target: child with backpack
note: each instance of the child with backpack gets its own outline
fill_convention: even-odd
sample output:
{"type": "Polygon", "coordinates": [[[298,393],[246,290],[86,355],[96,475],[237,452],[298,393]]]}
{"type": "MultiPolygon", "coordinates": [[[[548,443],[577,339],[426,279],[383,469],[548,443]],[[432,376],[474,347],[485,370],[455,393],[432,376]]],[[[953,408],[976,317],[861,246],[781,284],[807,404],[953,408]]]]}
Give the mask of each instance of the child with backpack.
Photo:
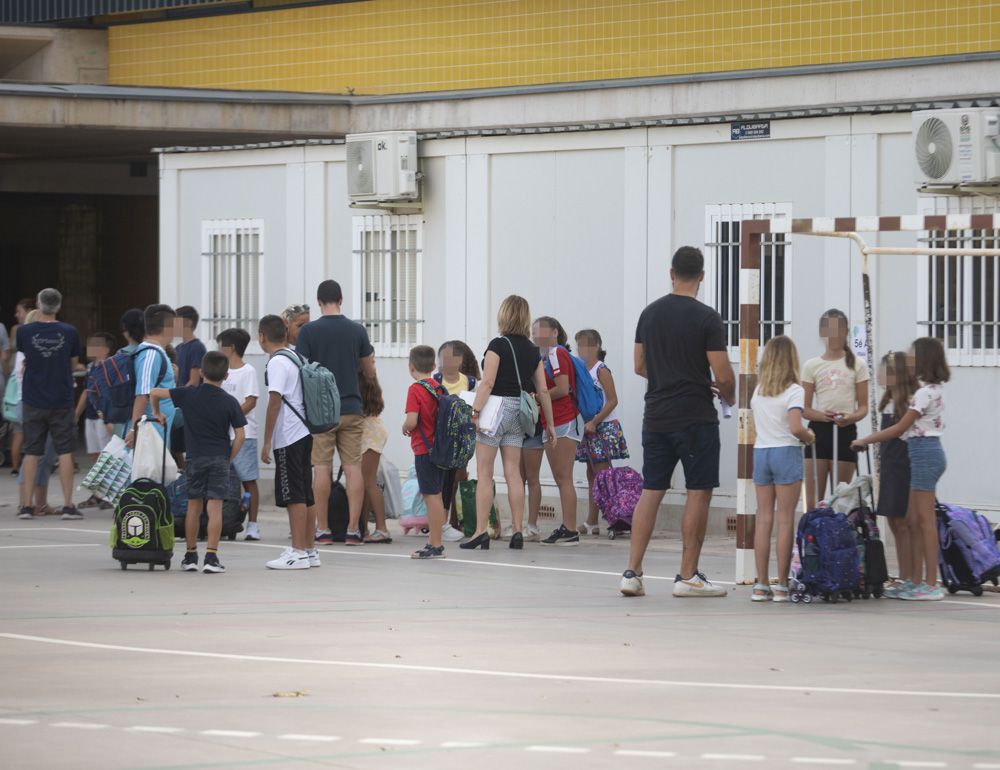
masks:
{"type": "Polygon", "coordinates": [[[910,585],[901,587],[896,594],[898,599],[916,601],[939,601],[945,598],[944,590],[937,584],[937,565],[939,542],[936,521],[936,487],[946,468],[946,457],[940,440],[945,428],[943,386],[951,377],[943,344],[937,338],[926,337],[915,340],[907,357],[908,368],[920,386],[910,399],[905,413],[890,427],[853,442],[850,448],[858,450],[869,444],[886,442],[901,437],[906,442],[910,466],[910,490],[907,517],[910,532],[911,572],[910,585]]]}
{"type": "Polygon", "coordinates": [[[244,442],[244,427],[247,421],[240,403],[221,388],[230,370],[227,357],[219,351],[207,352],[199,365],[203,381],[200,385],[168,389],[155,387],[150,393],[154,419],[164,425],[168,422],[159,409],[161,401],[168,399],[185,413],[184,426],[187,465],[188,505],[185,517],[186,552],[181,565],[184,571],[198,571],[197,537],[203,507],[208,507],[207,548],[201,571],[208,573],[222,573],[226,571],[217,556],[222,527],[222,508],[229,489],[230,466],[238,455],[244,442]],[[230,444],[230,430],[235,436],[230,444]]]}
{"type": "MultiPolygon", "coordinates": [[[[877,509],[879,514],[885,516],[894,536],[899,568],[898,579],[885,588],[883,595],[887,598],[899,598],[899,593],[912,587],[912,578],[910,532],[907,519],[910,489],[910,464],[906,442],[897,437],[880,444],[878,449],[880,470],[878,504],[877,509]]],[[[919,385],[908,368],[905,352],[897,351],[888,353],[882,358],[878,373],[878,380],[884,391],[879,407],[881,415],[880,430],[885,430],[893,426],[907,411],[911,400],[919,385]]]]}
{"type": "Polygon", "coordinates": [[[756,432],[753,460],[753,478],[757,500],[754,547],[757,576],[750,599],[754,602],[772,601],[787,602],[790,597],[788,582],[793,548],[795,508],[799,497],[803,475],[803,462],[800,444],[812,445],[816,438],[814,432],[803,425],[804,390],[799,381],[799,361],[794,343],[788,336],[775,336],[765,345],[759,366],[758,384],[752,395],[751,404],[756,432]],[[772,591],[769,578],[770,548],[775,519],[777,523],[776,559],[778,583],[772,591]]]}
{"type": "Polygon", "coordinates": [[[402,428],[403,435],[410,438],[420,493],[427,507],[429,542],[425,547],[410,555],[415,559],[444,558],[444,548],[442,544],[442,530],[445,520],[442,492],[446,484],[451,484],[450,473],[431,462],[430,455],[435,439],[440,396],[447,394],[433,377],[436,356],[433,348],[422,344],[411,349],[409,356],[409,372],[414,381],[409,387],[405,406],[406,418],[402,428]]]}
{"type": "Polygon", "coordinates": [[[589,372],[592,382],[601,395],[602,403],[600,411],[584,425],[584,437],[576,452],[576,461],[586,463],[590,500],[587,520],[579,529],[580,535],[599,535],[598,519],[600,512],[594,500],[593,485],[596,474],[611,467],[613,460],[629,459],[629,454],[623,431],[617,413],[618,398],[613,376],[605,361],[606,352],[603,348],[601,335],[595,329],[585,329],[576,334],[575,339],[579,355],[589,372]]]}
{"type": "MultiPolygon", "coordinates": [[[[474,391],[482,375],[474,353],[467,344],[459,340],[444,342],[438,349],[438,371],[433,377],[450,395],[458,396],[463,392],[474,391]]],[[[458,490],[461,482],[468,480],[468,470],[462,467],[454,472],[451,487],[445,490],[444,499],[445,506],[450,509],[450,521],[445,524],[443,535],[444,541],[457,541],[463,539],[458,516],[458,490]]]]}
{"type": "Polygon", "coordinates": [[[222,386],[223,390],[236,399],[246,419],[243,444],[233,463],[236,474],[244,489],[249,495],[248,523],[244,540],[258,542],[261,538],[258,522],[260,493],[257,482],[259,478],[258,427],[255,410],[259,395],[258,379],[255,368],[244,361],[243,357],[250,341],[250,333],[240,327],[223,330],[216,338],[220,353],[226,356],[229,366],[228,376],[222,386]]]}
{"type": "Polygon", "coordinates": [[[376,481],[383,451],[388,439],[388,433],[380,416],[384,409],[384,401],[382,389],[376,376],[368,377],[359,372],[359,389],[362,400],[364,419],[362,437],[362,472],[365,488],[365,495],[360,524],[363,543],[376,544],[390,544],[392,540],[386,522],[384,494],[376,481]],[[367,531],[369,511],[375,514],[375,530],[369,535],[367,531]]]}

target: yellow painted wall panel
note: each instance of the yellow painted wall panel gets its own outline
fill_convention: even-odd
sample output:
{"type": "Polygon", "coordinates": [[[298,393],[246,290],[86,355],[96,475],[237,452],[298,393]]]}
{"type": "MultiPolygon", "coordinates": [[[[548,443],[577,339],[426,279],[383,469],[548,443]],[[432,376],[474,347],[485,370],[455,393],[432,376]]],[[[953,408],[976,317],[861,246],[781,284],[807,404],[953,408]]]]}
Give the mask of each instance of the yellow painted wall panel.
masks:
{"type": "Polygon", "coordinates": [[[711,72],[944,55],[1000,50],[1000,0],[575,0],[370,0],[363,2],[111,27],[109,31],[110,81],[118,84],[344,92],[349,89],[359,94],[425,91],[711,72]]]}

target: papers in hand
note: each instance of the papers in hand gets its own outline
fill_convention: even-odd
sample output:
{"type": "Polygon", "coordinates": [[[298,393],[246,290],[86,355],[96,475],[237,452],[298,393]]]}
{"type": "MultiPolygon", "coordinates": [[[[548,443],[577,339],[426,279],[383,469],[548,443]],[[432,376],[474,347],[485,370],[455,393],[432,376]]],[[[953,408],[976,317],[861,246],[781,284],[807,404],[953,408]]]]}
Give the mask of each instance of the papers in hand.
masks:
{"type": "MultiPolygon", "coordinates": [[[[479,430],[485,434],[490,435],[495,435],[499,429],[502,420],[503,412],[503,401],[501,397],[490,395],[479,416],[479,430]]],[[[476,394],[471,391],[465,391],[460,394],[460,398],[469,404],[473,405],[476,394]]]]}

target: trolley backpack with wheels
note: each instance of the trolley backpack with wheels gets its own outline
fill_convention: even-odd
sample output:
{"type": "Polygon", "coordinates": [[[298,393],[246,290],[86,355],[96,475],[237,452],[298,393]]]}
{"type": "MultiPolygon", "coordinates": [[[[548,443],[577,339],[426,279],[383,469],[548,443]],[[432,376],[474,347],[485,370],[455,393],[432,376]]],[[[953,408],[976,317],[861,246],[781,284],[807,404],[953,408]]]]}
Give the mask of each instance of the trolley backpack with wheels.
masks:
{"type": "MultiPolygon", "coordinates": [[[[120,563],[122,571],[130,564],[148,564],[151,571],[158,564],[169,570],[174,546],[174,522],[166,490],[162,483],[151,478],[140,478],[133,481],[124,489],[115,507],[114,524],[111,533],[112,557],[120,563]]],[[[166,445],[164,441],[161,474],[162,481],[166,465],[166,445]]],[[[140,432],[136,431],[137,442],[140,432]]]]}
{"type": "Polygon", "coordinates": [[[869,451],[867,456],[869,475],[861,475],[859,466],[857,475],[853,481],[839,485],[831,502],[831,508],[845,514],[856,531],[860,570],[859,583],[855,591],[855,598],[881,597],[884,591],[884,584],[889,578],[884,545],[880,538],[880,532],[877,521],[871,472],[871,459],[869,451]]]}
{"type": "Polygon", "coordinates": [[[969,591],[978,596],[983,592],[982,585],[988,581],[996,585],[1000,582],[1000,552],[992,529],[985,517],[970,509],[938,502],[936,506],[936,516],[939,539],[939,564],[942,581],[951,594],[961,590],[969,591]]]}

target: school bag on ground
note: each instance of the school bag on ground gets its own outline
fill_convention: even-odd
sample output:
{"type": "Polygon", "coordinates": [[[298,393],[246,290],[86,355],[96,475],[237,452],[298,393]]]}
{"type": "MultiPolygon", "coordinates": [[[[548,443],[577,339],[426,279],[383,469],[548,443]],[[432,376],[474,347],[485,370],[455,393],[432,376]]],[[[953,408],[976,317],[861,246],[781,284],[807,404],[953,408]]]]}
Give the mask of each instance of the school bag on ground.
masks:
{"type": "Polygon", "coordinates": [[[376,484],[382,489],[384,501],[385,515],[387,519],[398,519],[401,515],[403,509],[402,500],[402,482],[398,468],[383,455],[380,460],[376,476],[376,484]]]}
{"type": "Polygon", "coordinates": [[[608,538],[613,539],[620,534],[625,534],[631,531],[633,514],[642,492],[643,480],[641,474],[629,467],[613,467],[599,472],[594,477],[592,491],[593,499],[608,525],[608,538]]]}
{"type": "MultiPolygon", "coordinates": [[[[578,409],[585,422],[589,422],[600,412],[604,405],[603,395],[596,385],[585,363],[578,357],[566,350],[573,364],[575,376],[571,393],[578,409]]],[[[554,374],[546,357],[545,365],[551,377],[554,374]]]]}
{"type": "MultiPolygon", "coordinates": [[[[241,485],[235,470],[231,465],[228,491],[222,507],[222,521],[221,538],[234,541],[242,530],[249,506],[245,503],[241,485]]],[[[180,474],[177,479],[166,486],[166,493],[170,508],[174,518],[174,529],[176,537],[181,538],[185,537],[185,525],[188,501],[187,480],[184,474],[180,474]]],[[[204,541],[207,537],[208,516],[207,511],[207,501],[205,501],[199,523],[198,539],[204,541]]]]}
{"type": "MultiPolygon", "coordinates": [[[[295,352],[287,348],[282,348],[272,354],[271,358],[280,355],[292,361],[299,369],[303,398],[304,414],[300,414],[283,395],[282,400],[306,426],[311,434],[320,434],[328,432],[340,424],[341,400],[336,380],[332,372],[318,363],[308,362],[295,352]]],[[[268,383],[267,372],[265,367],[265,387],[268,383]]]]}
{"type": "Polygon", "coordinates": [[[867,453],[869,475],[861,475],[859,470],[853,481],[839,483],[829,506],[836,512],[845,513],[849,521],[856,531],[860,570],[859,583],[854,593],[855,598],[867,599],[873,596],[879,598],[884,594],[884,585],[889,578],[884,545],[880,538],[880,532],[877,521],[871,472],[871,457],[867,453]]]}
{"type": "Polygon", "coordinates": [[[982,585],[990,580],[996,586],[1000,581],[1000,554],[994,532],[984,516],[967,508],[937,502],[936,507],[936,516],[939,539],[939,564],[942,581],[949,592],[954,593],[960,590],[969,591],[978,597],[983,593],[982,585]]]}
{"type": "MultiPolygon", "coordinates": [[[[126,570],[129,564],[147,563],[152,571],[157,563],[169,571],[174,545],[174,522],[165,488],[162,481],[165,470],[167,453],[165,444],[162,443],[162,455],[159,481],[148,477],[135,479],[122,491],[115,508],[114,521],[110,536],[113,558],[119,562],[122,570],[126,570]]],[[[137,449],[139,440],[149,433],[136,433],[137,449]]]]}
{"type": "Polygon", "coordinates": [[[153,350],[159,356],[159,370],[153,386],[158,388],[165,378],[170,364],[166,354],[157,348],[147,346],[131,351],[120,351],[109,358],[94,363],[86,377],[86,389],[88,401],[93,409],[102,414],[106,423],[125,423],[131,420],[133,403],[136,395],[137,374],[135,370],[135,362],[139,354],[147,350],[153,350]]]}
{"type": "Polygon", "coordinates": [[[346,490],[341,481],[344,472],[342,466],[338,469],[338,474],[331,487],[327,511],[327,527],[330,531],[334,542],[345,542],[349,524],[349,502],[346,490]]]}
{"type": "MultiPolygon", "coordinates": [[[[464,535],[470,537],[475,534],[477,523],[477,515],[476,492],[478,482],[474,480],[459,481],[459,502],[457,506],[460,525],[464,535]]],[[[494,503],[491,508],[488,523],[488,531],[492,539],[499,539],[501,534],[498,510],[495,503],[496,486],[494,481],[493,485],[494,503]]]]}
{"type": "Polygon", "coordinates": [[[405,536],[414,533],[418,535],[429,533],[426,504],[419,492],[419,483],[417,479],[415,466],[410,466],[408,478],[402,485],[402,513],[399,520],[405,536]]]}
{"type": "Polygon", "coordinates": [[[420,384],[437,400],[437,413],[433,445],[418,424],[418,430],[429,453],[430,462],[441,469],[450,470],[465,468],[475,452],[476,428],[472,420],[472,407],[460,397],[450,395],[440,386],[433,386],[422,380],[420,384]]]}

